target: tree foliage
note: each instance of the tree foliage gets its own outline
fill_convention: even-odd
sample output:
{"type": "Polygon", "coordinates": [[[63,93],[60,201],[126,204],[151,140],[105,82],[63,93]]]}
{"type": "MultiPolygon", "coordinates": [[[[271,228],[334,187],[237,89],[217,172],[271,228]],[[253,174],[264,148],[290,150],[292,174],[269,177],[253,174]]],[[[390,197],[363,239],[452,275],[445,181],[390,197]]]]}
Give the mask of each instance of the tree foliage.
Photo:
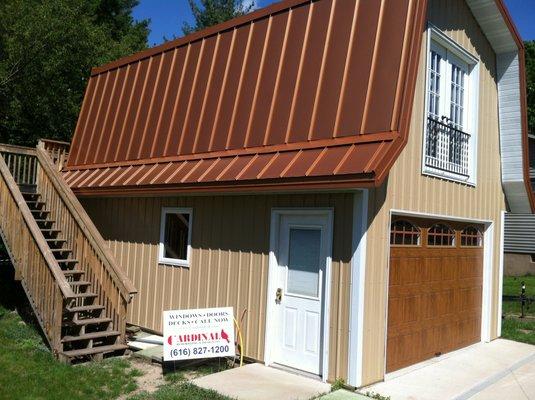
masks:
{"type": "Polygon", "coordinates": [[[525,44],[526,72],[527,86],[527,95],[528,117],[528,130],[530,134],[535,134],[535,41],[526,41],[525,44]]]}
{"type": "Polygon", "coordinates": [[[243,15],[251,11],[254,6],[254,2],[250,1],[246,2],[243,0],[188,0],[195,22],[194,27],[185,22],[182,29],[184,34],[188,34],[226,21],[235,17],[243,15]]]}
{"type": "Polygon", "coordinates": [[[91,67],[102,64],[147,47],[148,21],[134,22],[131,13],[138,0],[1,0],[0,5],[0,142],[33,145],[40,136],[69,141],[73,133],[91,67]]]}

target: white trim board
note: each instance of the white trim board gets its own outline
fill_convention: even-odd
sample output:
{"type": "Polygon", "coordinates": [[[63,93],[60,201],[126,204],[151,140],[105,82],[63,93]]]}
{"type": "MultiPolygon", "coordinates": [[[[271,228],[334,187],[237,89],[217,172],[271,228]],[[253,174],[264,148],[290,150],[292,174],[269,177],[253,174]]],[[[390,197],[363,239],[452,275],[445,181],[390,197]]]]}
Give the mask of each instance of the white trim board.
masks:
{"type": "Polygon", "coordinates": [[[502,303],[503,287],[504,265],[504,236],[505,216],[506,212],[502,210],[501,215],[500,241],[498,250],[499,252],[499,274],[498,299],[497,316],[496,314],[497,322],[497,331],[496,333],[497,337],[501,337],[502,323],[502,303]]]}
{"type": "Polygon", "coordinates": [[[277,332],[274,332],[275,322],[274,294],[276,289],[275,280],[275,275],[278,264],[276,253],[278,248],[280,219],[281,215],[318,215],[327,216],[329,220],[328,225],[329,226],[328,233],[330,236],[329,247],[327,252],[324,299],[325,299],[324,312],[322,323],[323,342],[322,355],[322,373],[321,377],[322,381],[326,382],[328,377],[329,367],[329,330],[332,276],[332,245],[333,239],[334,209],[330,207],[312,208],[272,208],[271,212],[270,235],[270,246],[268,268],[268,283],[267,287],[266,316],[264,358],[265,365],[268,366],[274,363],[271,356],[271,350],[275,344],[272,342],[277,332]]]}
{"type": "Polygon", "coordinates": [[[352,247],[350,293],[349,336],[348,367],[348,383],[352,386],[358,387],[362,386],[363,362],[364,308],[364,300],[366,259],[368,219],[368,205],[369,191],[365,189],[354,193],[353,212],[352,247]]]}

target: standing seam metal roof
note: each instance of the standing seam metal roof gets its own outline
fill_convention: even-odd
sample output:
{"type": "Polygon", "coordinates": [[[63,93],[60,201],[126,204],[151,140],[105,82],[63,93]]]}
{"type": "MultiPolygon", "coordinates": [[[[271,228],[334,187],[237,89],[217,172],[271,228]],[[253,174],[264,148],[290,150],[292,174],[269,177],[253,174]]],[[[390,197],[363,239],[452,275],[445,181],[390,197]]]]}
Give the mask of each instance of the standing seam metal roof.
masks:
{"type": "Polygon", "coordinates": [[[379,184],[406,142],[425,17],[426,0],[367,1],[363,0],[286,0],[247,15],[92,70],[64,175],[77,193],[116,190],[175,190],[218,189],[231,185],[278,187],[362,186],[379,184]]]}

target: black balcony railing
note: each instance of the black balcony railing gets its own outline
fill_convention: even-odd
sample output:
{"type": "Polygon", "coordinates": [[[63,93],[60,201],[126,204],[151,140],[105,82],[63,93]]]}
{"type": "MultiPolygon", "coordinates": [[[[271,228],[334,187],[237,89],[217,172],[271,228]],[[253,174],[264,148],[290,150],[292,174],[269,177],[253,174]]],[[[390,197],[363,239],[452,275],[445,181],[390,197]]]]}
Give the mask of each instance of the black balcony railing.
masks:
{"type": "Polygon", "coordinates": [[[469,147],[470,135],[460,130],[449,124],[446,124],[428,116],[425,152],[425,165],[429,167],[443,171],[465,176],[469,176],[469,147]]]}

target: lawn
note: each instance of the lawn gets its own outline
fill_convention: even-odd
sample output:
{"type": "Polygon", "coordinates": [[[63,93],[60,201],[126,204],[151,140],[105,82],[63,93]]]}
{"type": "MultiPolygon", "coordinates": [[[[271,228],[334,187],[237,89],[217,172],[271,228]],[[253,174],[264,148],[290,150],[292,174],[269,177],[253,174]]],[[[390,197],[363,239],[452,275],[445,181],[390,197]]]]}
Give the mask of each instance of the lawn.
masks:
{"type": "Polygon", "coordinates": [[[227,397],[219,394],[213,391],[202,389],[190,383],[184,382],[177,382],[164,385],[157,390],[157,391],[150,394],[146,393],[142,393],[127,398],[130,400],[231,400],[227,397]]]}
{"type": "Polygon", "coordinates": [[[24,293],[18,284],[13,283],[11,266],[7,265],[0,265],[0,372],[0,399],[39,399],[100,400],[115,399],[120,396],[125,399],[142,400],[152,399],[157,400],[231,400],[214,392],[199,388],[187,382],[187,378],[214,372],[220,367],[220,363],[180,370],[165,375],[163,385],[154,393],[139,392],[137,380],[143,373],[135,368],[128,358],[110,358],[100,362],[91,362],[74,366],[63,364],[55,360],[40,335],[24,293]]]}
{"type": "Polygon", "coordinates": [[[526,296],[535,296],[535,276],[525,276],[519,277],[505,276],[503,282],[503,295],[520,295],[521,282],[525,282],[526,288],[526,296]]]}
{"type": "Polygon", "coordinates": [[[535,345],[535,319],[527,320],[522,320],[510,317],[506,317],[502,322],[502,337],[508,339],[516,341],[521,342],[527,343],[535,345]]]}
{"type": "MultiPolygon", "coordinates": [[[[529,308],[525,307],[525,313],[527,317],[523,319],[518,318],[521,313],[521,306],[519,301],[503,301],[502,309],[504,316],[502,323],[502,337],[508,339],[535,345],[535,303],[531,304],[529,308]]],[[[503,295],[519,296],[521,292],[521,282],[524,282],[526,286],[526,295],[529,297],[535,297],[535,276],[513,277],[505,276],[503,283],[503,295]]]]}
{"type": "Polygon", "coordinates": [[[23,322],[18,313],[0,306],[0,371],[0,399],[77,399],[98,400],[114,399],[122,394],[131,392],[137,387],[135,379],[139,372],[129,366],[129,362],[123,359],[111,359],[96,363],[89,363],[77,366],[71,366],[60,363],[55,360],[39,335],[33,327],[23,322]]]}
{"type": "MultiPolygon", "coordinates": [[[[506,276],[503,281],[503,295],[519,296],[521,292],[521,282],[524,282],[526,286],[526,295],[529,297],[535,297],[535,276],[512,277],[506,276]]],[[[521,315],[521,306],[519,301],[503,301],[502,311],[506,315],[521,315]]],[[[525,313],[528,315],[535,315],[535,302],[529,306],[531,307],[525,309],[525,313]]]]}

